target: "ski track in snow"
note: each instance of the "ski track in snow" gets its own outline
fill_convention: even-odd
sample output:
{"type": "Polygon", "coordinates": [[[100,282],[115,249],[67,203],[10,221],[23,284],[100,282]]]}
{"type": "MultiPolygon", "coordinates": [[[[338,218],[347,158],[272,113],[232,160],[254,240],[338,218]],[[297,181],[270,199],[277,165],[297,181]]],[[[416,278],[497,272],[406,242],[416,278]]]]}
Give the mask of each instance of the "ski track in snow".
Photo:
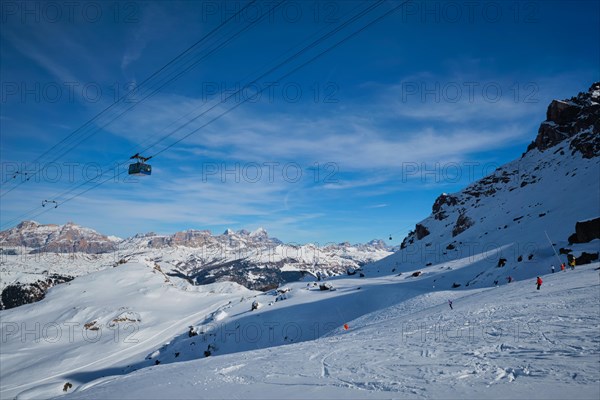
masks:
{"type": "MultiPolygon", "coordinates": [[[[444,397],[485,398],[528,397],[534,396],[550,398],[598,398],[600,384],[599,361],[600,353],[598,272],[591,269],[600,263],[569,275],[545,277],[547,285],[538,293],[529,282],[517,282],[503,287],[464,293],[462,297],[455,297],[455,310],[449,310],[445,301],[446,293],[425,294],[351,321],[349,331],[339,331],[314,341],[193,361],[193,365],[172,365],[146,372],[150,377],[159,374],[163,380],[192,374],[195,385],[209,390],[213,398],[307,398],[349,397],[356,398],[435,398],[444,397]],[[216,376],[204,376],[209,365],[216,376]],[[447,328],[446,333],[440,333],[440,328],[447,328]],[[460,337],[457,332],[462,329],[464,335],[460,337]]],[[[73,394],[74,398],[114,398],[120,391],[133,388],[135,394],[148,395],[142,384],[150,379],[141,371],[73,394]]],[[[176,393],[184,397],[192,393],[185,386],[176,393]]]]}
{"type": "MultiPolygon", "coordinates": [[[[211,306],[190,316],[174,322],[172,324],[148,338],[135,344],[129,348],[121,350],[87,364],[68,370],[63,371],[36,381],[32,381],[22,385],[4,387],[0,394],[2,398],[2,392],[14,391],[22,388],[35,386],[44,382],[71,374],[92,367],[112,366],[114,362],[112,363],[105,363],[113,358],[116,361],[135,355],[138,347],[146,348],[157,347],[164,343],[164,337],[170,337],[180,331],[182,326],[185,326],[197,321],[202,315],[206,315],[209,311],[215,309],[212,307],[211,306]]],[[[227,302],[218,306],[219,308],[229,303],[227,302]]]]}
{"type": "MultiPolygon", "coordinates": [[[[545,397],[584,398],[600,394],[600,375],[598,371],[600,352],[599,316],[600,298],[597,267],[599,263],[575,271],[545,276],[542,290],[537,292],[531,282],[523,281],[497,287],[448,292],[424,292],[399,297],[397,303],[366,313],[348,322],[348,331],[339,327],[314,340],[248,351],[236,351],[232,347],[229,354],[144,368],[126,375],[103,377],[80,385],[68,396],[74,398],[121,398],[125,392],[132,398],[197,397],[228,398],[343,398],[437,398],[441,397],[494,398],[531,396],[541,390],[545,397]],[[447,298],[452,295],[454,310],[448,309],[447,298]]],[[[2,399],[19,394],[21,398],[57,396],[66,376],[93,367],[110,367],[160,348],[167,339],[181,334],[183,327],[203,321],[224,320],[250,321],[302,306],[303,313],[348,313],[346,304],[357,306],[355,299],[368,294],[371,301],[376,301],[371,290],[386,294],[401,293],[412,284],[394,276],[360,280],[361,290],[354,288],[358,280],[345,278],[330,281],[339,289],[334,292],[307,291],[304,283],[290,284],[289,299],[270,307],[263,307],[261,313],[250,313],[247,308],[253,297],[235,304],[228,299],[171,322],[135,345],[83,365],[71,364],[77,360],[65,358],[62,365],[73,367],[24,383],[2,387],[2,399]],[[320,304],[324,301],[333,301],[325,311],[320,304]]],[[[18,362],[16,355],[8,356],[3,348],[3,362],[18,362]]],[[[58,315],[70,315],[58,309],[58,315]]],[[[311,327],[309,318],[304,327],[311,327]]]]}

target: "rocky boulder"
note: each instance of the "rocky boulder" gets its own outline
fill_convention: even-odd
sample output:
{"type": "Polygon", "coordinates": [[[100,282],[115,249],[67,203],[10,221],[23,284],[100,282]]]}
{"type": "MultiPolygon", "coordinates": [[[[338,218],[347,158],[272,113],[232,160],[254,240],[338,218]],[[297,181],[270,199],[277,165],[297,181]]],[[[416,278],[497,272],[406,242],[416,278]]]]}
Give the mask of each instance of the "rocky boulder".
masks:
{"type": "Polygon", "coordinates": [[[595,239],[600,239],[600,217],[590,220],[577,222],[575,226],[575,233],[568,238],[569,244],[578,243],[587,243],[595,239]]]}

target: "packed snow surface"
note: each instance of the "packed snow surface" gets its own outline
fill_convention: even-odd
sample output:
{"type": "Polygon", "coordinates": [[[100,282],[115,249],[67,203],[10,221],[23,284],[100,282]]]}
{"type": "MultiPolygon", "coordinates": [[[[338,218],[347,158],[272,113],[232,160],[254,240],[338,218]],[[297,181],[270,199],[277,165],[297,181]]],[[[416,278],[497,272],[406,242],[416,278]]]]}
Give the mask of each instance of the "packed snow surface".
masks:
{"type": "Polygon", "coordinates": [[[65,384],[70,383],[69,397],[86,399],[133,398],[525,398],[598,398],[600,394],[600,287],[598,263],[542,275],[544,283],[538,292],[533,278],[493,287],[450,291],[446,287],[487,256],[483,253],[480,259],[472,257],[422,269],[418,277],[405,273],[368,278],[342,277],[326,281],[334,290],[319,290],[321,282],[289,284],[277,291],[263,293],[250,291],[230,282],[192,288],[186,291],[171,284],[158,268],[141,263],[130,263],[84,276],[52,289],[44,301],[0,312],[2,321],[1,398],[45,398],[64,395],[65,384]],[[260,304],[258,310],[250,311],[254,300],[260,304]]]}

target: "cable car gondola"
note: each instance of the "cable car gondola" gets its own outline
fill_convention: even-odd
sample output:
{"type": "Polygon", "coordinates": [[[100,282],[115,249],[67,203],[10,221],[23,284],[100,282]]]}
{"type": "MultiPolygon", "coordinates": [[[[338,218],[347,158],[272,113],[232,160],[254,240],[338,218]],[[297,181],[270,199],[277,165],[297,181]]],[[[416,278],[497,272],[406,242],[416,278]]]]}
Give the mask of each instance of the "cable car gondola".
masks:
{"type": "Polygon", "coordinates": [[[152,169],[151,165],[145,163],[153,157],[144,157],[139,155],[139,153],[137,153],[129,158],[131,159],[135,159],[139,160],[134,164],[130,164],[128,172],[129,175],[151,175],[152,169]]]}

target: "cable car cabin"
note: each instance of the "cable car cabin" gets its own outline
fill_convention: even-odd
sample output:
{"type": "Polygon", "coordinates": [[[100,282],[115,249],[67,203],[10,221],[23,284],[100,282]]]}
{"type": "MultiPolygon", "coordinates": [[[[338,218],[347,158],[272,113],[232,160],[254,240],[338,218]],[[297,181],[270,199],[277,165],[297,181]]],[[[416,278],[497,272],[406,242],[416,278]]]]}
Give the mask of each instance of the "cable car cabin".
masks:
{"type": "Polygon", "coordinates": [[[128,170],[129,175],[151,175],[152,170],[151,165],[139,162],[132,164],[129,165],[129,172],[128,170]]]}

